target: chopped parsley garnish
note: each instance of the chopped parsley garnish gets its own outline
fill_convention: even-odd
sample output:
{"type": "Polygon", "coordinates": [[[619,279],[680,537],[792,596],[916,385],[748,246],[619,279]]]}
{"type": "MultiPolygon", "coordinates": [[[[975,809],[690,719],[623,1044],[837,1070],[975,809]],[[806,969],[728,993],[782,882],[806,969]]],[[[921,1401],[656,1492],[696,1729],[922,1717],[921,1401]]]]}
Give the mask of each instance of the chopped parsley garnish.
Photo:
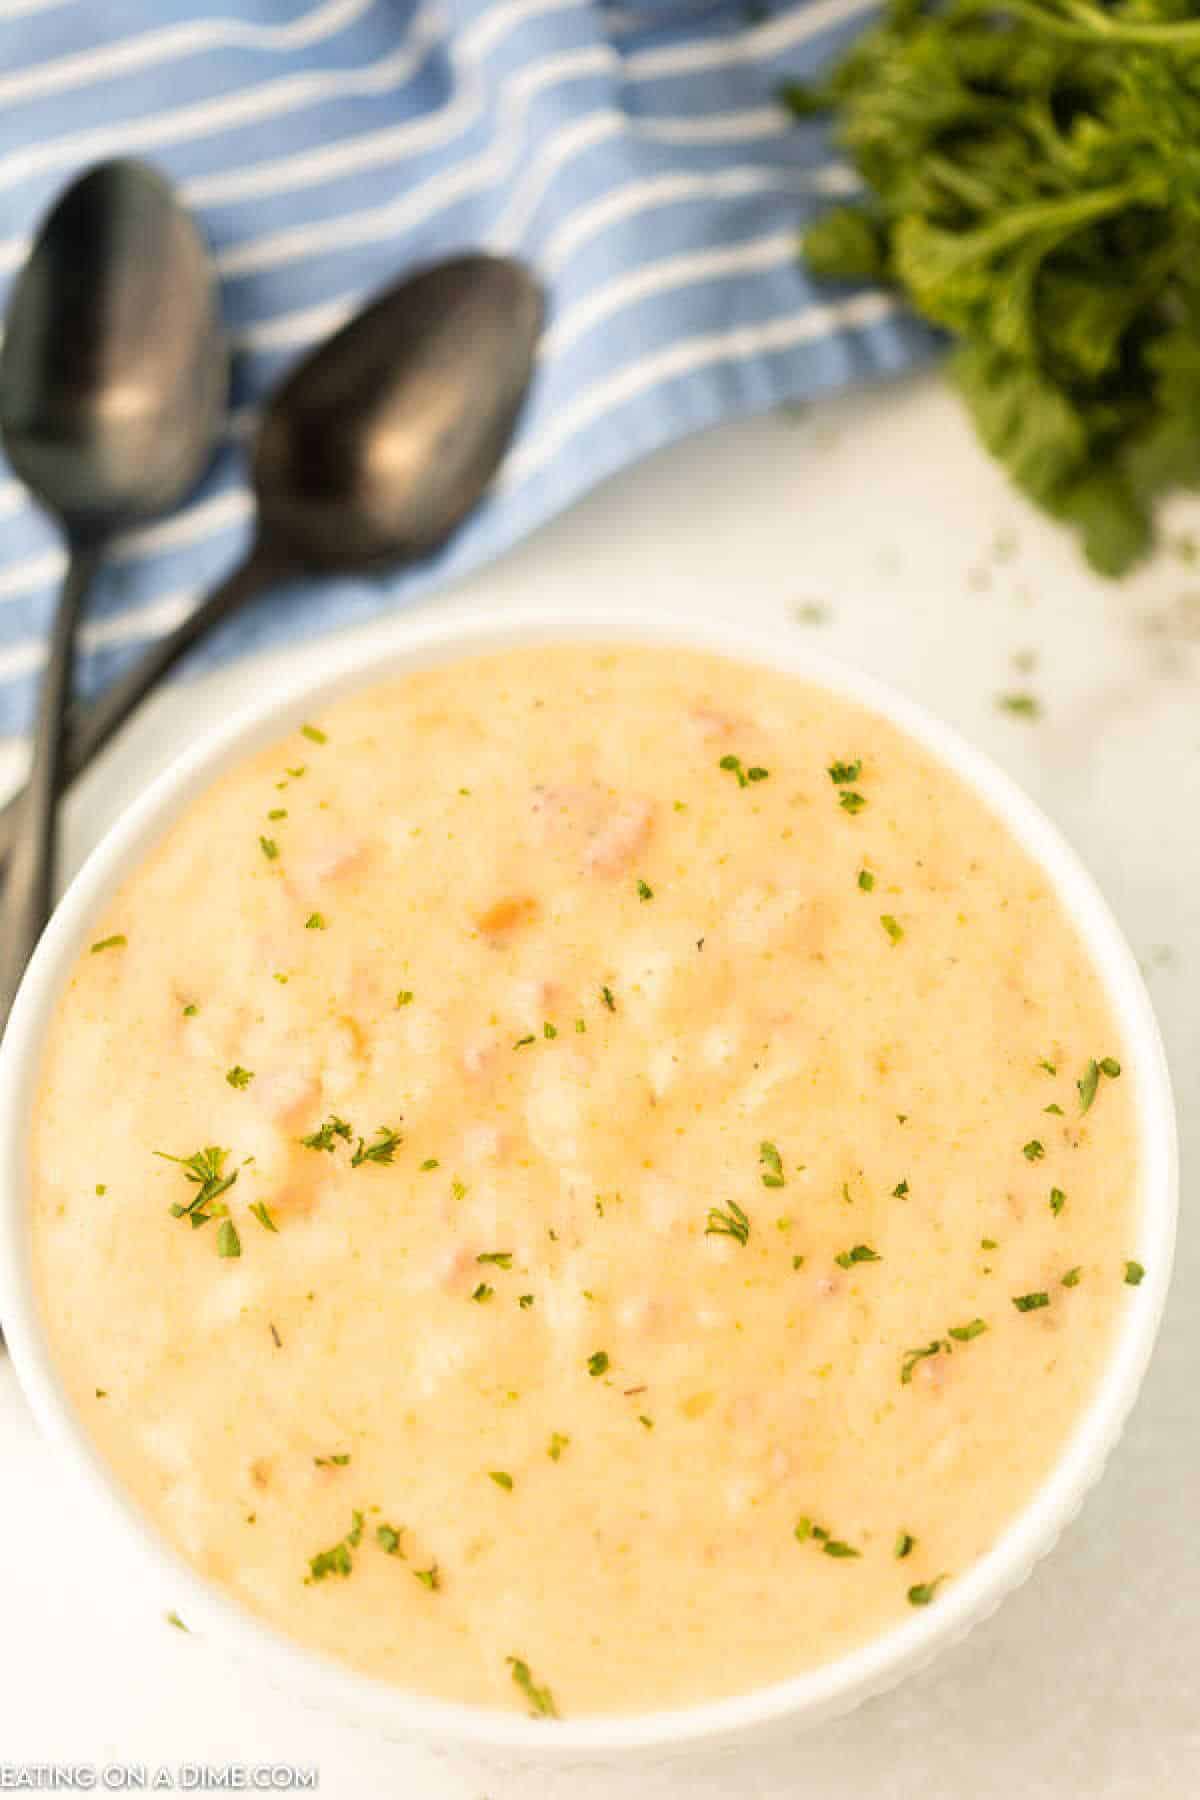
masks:
{"type": "Polygon", "coordinates": [[[278,843],[272,838],[260,835],[258,840],[264,857],[269,861],[275,861],[280,855],[278,843]]]}
{"type": "Polygon", "coordinates": [[[412,990],[400,990],[397,995],[396,1003],[397,1009],[402,1008],[412,1003],[414,998],[414,994],[412,990]]]}
{"type": "Polygon", "coordinates": [[[576,1018],[575,1023],[575,1030],[577,1034],[584,1034],[586,1031],[586,1024],[583,1018],[576,1018]]]}
{"type": "Polygon", "coordinates": [[[178,1203],[172,1205],[170,1210],[173,1217],[189,1217],[194,1226],[199,1226],[212,1217],[211,1204],[234,1185],[238,1177],[238,1170],[227,1176],[223,1174],[224,1162],[230,1151],[216,1146],[209,1146],[186,1158],[159,1151],[154,1152],[157,1157],[179,1164],[184,1170],[186,1179],[197,1188],[197,1192],[186,1206],[178,1203]]]}
{"type": "Polygon", "coordinates": [[[310,1573],[306,1580],[306,1584],[318,1582],[333,1574],[343,1578],[350,1576],[354,1561],[350,1553],[361,1541],[364,1521],[363,1514],[357,1510],[352,1513],[352,1526],[343,1539],[332,1547],[317,1554],[309,1562],[310,1573]]]}
{"type": "Polygon", "coordinates": [[[234,1064],[226,1073],[225,1079],[230,1086],[236,1089],[245,1089],[253,1078],[253,1072],[238,1064],[234,1064]]]}
{"type": "Polygon", "coordinates": [[[440,1165],[439,1160],[435,1158],[426,1158],[419,1166],[419,1172],[428,1172],[437,1169],[440,1165]]]}
{"type": "Polygon", "coordinates": [[[491,1300],[494,1295],[494,1288],[485,1283],[480,1283],[472,1293],[470,1298],[475,1302],[483,1304],[491,1300]]]}
{"type": "Polygon", "coordinates": [[[440,1574],[438,1566],[435,1562],[430,1568],[423,1570],[413,1570],[414,1577],[427,1588],[431,1591],[438,1591],[440,1587],[440,1574]]]}
{"type": "Polygon", "coordinates": [[[1076,1083],[1079,1096],[1081,1114],[1087,1114],[1096,1098],[1101,1074],[1111,1079],[1119,1077],[1121,1070],[1120,1064],[1115,1058],[1105,1057],[1098,1062],[1094,1059],[1089,1059],[1083,1075],[1076,1083]]]}
{"type": "Polygon", "coordinates": [[[523,1310],[527,1310],[533,1306],[535,1297],[531,1294],[524,1294],[519,1296],[518,1305],[523,1310]]]}
{"type": "Polygon", "coordinates": [[[603,1376],[608,1370],[610,1366],[610,1359],[608,1353],[602,1350],[596,1352],[589,1356],[587,1365],[590,1376],[597,1378],[603,1376]]]}
{"type": "Polygon", "coordinates": [[[924,1606],[930,1604],[933,1600],[939,1587],[948,1577],[944,1574],[929,1582],[915,1585],[909,1588],[907,1596],[909,1603],[914,1606],[924,1606]]]}
{"type": "Polygon", "coordinates": [[[328,740],[326,733],[316,726],[309,723],[303,723],[300,728],[302,735],[310,741],[320,745],[326,744],[328,740]]]}
{"type": "Polygon", "coordinates": [[[867,804],[866,798],[856,790],[844,789],[839,792],[838,799],[839,805],[843,810],[852,815],[862,810],[867,804]]]}
{"type": "Polygon", "coordinates": [[[975,1318],[965,1325],[948,1328],[948,1335],[957,1342],[969,1342],[986,1331],[987,1327],[986,1322],[979,1318],[975,1318]]]}
{"type": "Polygon", "coordinates": [[[506,1270],[510,1270],[512,1266],[512,1251],[494,1251],[477,1254],[476,1261],[480,1264],[491,1264],[506,1270]]]}
{"type": "Polygon", "coordinates": [[[893,944],[899,943],[903,938],[904,932],[902,927],[892,914],[881,915],[880,923],[893,944]]]}
{"type": "Polygon", "coordinates": [[[1127,1260],[1124,1267],[1124,1284],[1138,1287],[1144,1278],[1145,1270],[1139,1261],[1127,1260]]]}
{"type": "Polygon", "coordinates": [[[1030,720],[1035,720],[1040,717],[1041,711],[1040,703],[1034,695],[1026,692],[1013,692],[997,695],[997,704],[1000,709],[1014,716],[1030,720]]]}
{"type": "Polygon", "coordinates": [[[336,1453],[326,1457],[314,1456],[313,1460],[316,1467],[341,1467],[348,1466],[351,1460],[350,1453],[336,1453]]]}
{"type": "Polygon", "coordinates": [[[313,912],[308,917],[305,923],[306,930],[325,930],[327,927],[327,921],[324,915],[319,912],[313,912]]]}
{"type": "Polygon", "coordinates": [[[709,1208],[704,1236],[714,1235],[731,1237],[744,1247],[747,1243],[750,1232],[750,1222],[746,1214],[736,1201],[730,1201],[728,1213],[716,1208],[709,1208]]]}
{"type": "Polygon", "coordinates": [[[601,994],[604,1005],[611,1013],[616,1011],[615,1000],[612,991],[607,985],[601,987],[601,994]]]}
{"type": "Polygon", "coordinates": [[[278,1233],[278,1228],[264,1202],[260,1200],[251,1203],[250,1210],[264,1228],[273,1233],[278,1233]]]}
{"type": "Polygon", "coordinates": [[[459,1203],[465,1196],[468,1190],[467,1185],[455,1178],[451,1184],[451,1191],[453,1199],[459,1203]]]}
{"type": "Polygon", "coordinates": [[[893,1197],[900,1199],[908,1197],[910,1190],[909,1184],[907,1178],[903,1178],[892,1191],[893,1197]]]}
{"type": "Polygon", "coordinates": [[[532,1033],[516,1040],[513,1046],[514,1049],[519,1049],[535,1043],[536,1039],[532,1033]]]}
{"type": "Polygon", "coordinates": [[[543,1037],[548,1040],[552,1040],[558,1037],[558,1031],[556,1026],[550,1022],[544,1022],[543,1027],[543,1037]]]}
{"type": "Polygon", "coordinates": [[[351,1160],[351,1166],[355,1168],[367,1163],[382,1165],[389,1165],[393,1163],[395,1151],[402,1141],[402,1134],[387,1127],[378,1127],[376,1131],[376,1141],[368,1146],[360,1136],[351,1160]]]}
{"type": "Polygon", "coordinates": [[[97,1183],[95,1186],[95,1192],[97,1196],[104,1196],[107,1192],[107,1185],[102,1183],[97,1183]]]}
{"type": "Polygon", "coordinates": [[[986,1250],[993,1250],[999,1247],[999,1241],[991,1238],[981,1238],[980,1243],[980,1248],[986,1250]]]}
{"type": "Polygon", "coordinates": [[[877,1262],[882,1260],[881,1256],[872,1248],[864,1244],[857,1244],[847,1251],[839,1254],[834,1259],[837,1265],[846,1270],[856,1264],[866,1262],[877,1262]]]}
{"type": "Polygon", "coordinates": [[[1062,1211],[1066,1201],[1066,1197],[1064,1191],[1057,1187],[1051,1187],[1049,1199],[1049,1206],[1054,1216],[1058,1216],[1062,1211]]]}
{"type": "Polygon", "coordinates": [[[653,899],[653,890],[644,880],[639,878],[637,885],[637,892],[640,900],[644,902],[653,899]]]}
{"type": "Polygon", "coordinates": [[[189,1003],[183,1007],[182,1012],[184,1017],[191,1017],[196,1015],[198,1011],[198,1007],[193,1003],[189,1003]]]}
{"type": "Polygon", "coordinates": [[[223,1218],[219,1226],[216,1243],[217,1256],[223,1258],[237,1258],[241,1256],[241,1242],[231,1218],[223,1218]]]}
{"type": "Polygon", "coordinates": [[[513,1491],[513,1476],[506,1471],[498,1470],[488,1471],[490,1480],[499,1487],[507,1491],[513,1491]]]}
{"type": "Polygon", "coordinates": [[[646,1415],[638,1415],[638,1421],[645,1429],[653,1429],[653,1420],[646,1415]]]}
{"type": "Polygon", "coordinates": [[[816,1524],[808,1516],[802,1516],[797,1522],[794,1528],[794,1537],[801,1543],[811,1540],[820,1543],[823,1552],[836,1559],[858,1558],[861,1554],[859,1550],[840,1540],[833,1539],[828,1530],[816,1524]]]}
{"type": "Polygon", "coordinates": [[[549,1687],[544,1685],[540,1686],[535,1683],[527,1663],[515,1656],[510,1656],[506,1659],[512,1671],[512,1679],[528,1701],[532,1715],[542,1717],[558,1717],[557,1709],[549,1687]]]}
{"type": "Polygon", "coordinates": [[[1051,1076],[1056,1076],[1057,1072],[1056,1066],[1053,1062],[1043,1059],[1038,1062],[1037,1066],[1051,1076]]]}
{"type": "Polygon", "coordinates": [[[548,1447],[547,1453],[551,1460],[557,1462],[561,1457],[563,1451],[570,1443],[569,1436],[556,1432],[551,1435],[548,1447]]]}
{"type": "Polygon", "coordinates": [[[95,954],[112,948],[127,947],[128,940],[126,934],[114,934],[91,944],[90,953],[95,954]]]}
{"type": "Polygon", "coordinates": [[[1060,1117],[1064,1116],[1062,1108],[1056,1103],[1051,1103],[1043,1109],[1046,1114],[1060,1117]]]}
{"type": "Polygon", "coordinates": [[[351,1141],[353,1134],[352,1129],[348,1122],[335,1115],[331,1115],[316,1131],[300,1139],[302,1146],[315,1150],[332,1152],[335,1147],[335,1139],[340,1138],[347,1142],[351,1141]]]}
{"type": "Polygon", "coordinates": [[[1045,1152],[1043,1144],[1038,1140],[1034,1139],[1027,1142],[1023,1147],[1023,1156],[1030,1162],[1036,1162],[1044,1158],[1045,1152]]]}
{"type": "Polygon", "coordinates": [[[951,1344],[945,1339],[935,1339],[926,1345],[911,1349],[904,1354],[901,1370],[901,1382],[905,1385],[911,1384],[916,1364],[922,1360],[951,1350],[951,1344]]]}
{"type": "Polygon", "coordinates": [[[785,1184],[785,1179],[780,1152],[772,1142],[764,1140],[760,1143],[759,1160],[763,1168],[762,1183],[765,1187],[773,1189],[782,1188],[785,1184]]]}
{"type": "Polygon", "coordinates": [[[1065,1272],[1061,1279],[1063,1287],[1072,1288],[1079,1284],[1082,1274],[1082,1266],[1077,1265],[1065,1272]]]}
{"type": "Polygon", "coordinates": [[[376,1528],[375,1536],[377,1544],[386,1554],[403,1558],[404,1554],[401,1539],[404,1527],[395,1528],[386,1523],[380,1523],[376,1528]]]}
{"type": "Polygon", "coordinates": [[[286,808],[273,808],[268,812],[267,816],[270,821],[274,821],[288,817],[286,808]]]}
{"type": "Polygon", "coordinates": [[[721,758],[718,765],[722,770],[735,774],[739,787],[744,788],[749,783],[759,782],[768,778],[769,771],[761,766],[754,766],[744,769],[739,756],[728,754],[721,758]]]}
{"type": "Polygon", "coordinates": [[[906,1532],[900,1532],[897,1536],[894,1547],[894,1555],[896,1559],[903,1559],[910,1555],[916,1544],[916,1539],[910,1534],[906,1532]]]}
{"type": "Polygon", "coordinates": [[[867,892],[873,891],[875,884],[875,877],[872,872],[864,868],[859,871],[857,878],[857,884],[860,890],[867,892]]]}
{"type": "Polygon", "coordinates": [[[862,762],[860,758],[852,761],[835,760],[828,768],[828,773],[834,785],[848,785],[858,780],[862,770],[862,762]]]}
{"type": "Polygon", "coordinates": [[[1084,1075],[1077,1082],[1081,1113],[1086,1113],[1094,1102],[1098,1089],[1100,1075],[1099,1066],[1095,1059],[1090,1059],[1085,1069],[1084,1075]]]}
{"type": "Polygon", "coordinates": [[[166,1613],[165,1617],[167,1622],[176,1629],[186,1633],[190,1630],[184,1623],[176,1611],[172,1610],[166,1613]]]}
{"type": "Polygon", "coordinates": [[[1050,1306],[1049,1294],[1043,1290],[1031,1292],[1020,1296],[1013,1297],[1013,1304],[1019,1312],[1024,1313],[1050,1306]]]}

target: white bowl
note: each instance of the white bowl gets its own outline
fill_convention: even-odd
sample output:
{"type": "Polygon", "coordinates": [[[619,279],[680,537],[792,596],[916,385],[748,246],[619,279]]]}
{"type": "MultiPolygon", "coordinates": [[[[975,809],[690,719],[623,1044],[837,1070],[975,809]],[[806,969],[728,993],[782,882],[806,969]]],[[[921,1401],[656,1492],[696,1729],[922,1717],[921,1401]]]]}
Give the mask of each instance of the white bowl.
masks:
{"type": "Polygon", "coordinates": [[[284,1687],[388,1734],[520,1758],[589,1759],[746,1739],[840,1715],[923,1665],[992,1611],[1050,1549],[1102,1471],[1138,1392],[1158,1328],[1170,1276],[1177,1211],[1177,1155],[1173,1101],[1160,1035],[1135,960],[1094,883],[1058,833],[1014,784],[946,726],[872,680],[811,651],[794,628],[767,629],[610,610],[577,614],[565,611],[396,623],[392,649],[333,648],[323,676],[286,687],[227,723],[161,773],[90,856],[47,927],[20,990],[0,1052],[0,1316],[17,1371],[36,1417],[86,1491],[87,1503],[108,1513],[134,1554],[150,1560],[162,1588],[193,1627],[284,1687]],[[974,789],[1042,867],[1084,939],[1116,1015],[1138,1108],[1141,1197],[1134,1252],[1147,1269],[1144,1281],[1122,1310],[1104,1377],[1045,1481],[992,1549],[929,1608],[824,1666],[739,1696],[665,1712],[556,1722],[429,1699],[376,1682],[293,1644],[244,1612],[203,1580],[151,1530],[95,1450],[67,1399],[50,1357],[34,1295],[26,1214],[28,1133],[45,1032],[63,984],[99,908],[183,807],[222,771],[349,687],[470,654],[561,640],[677,643],[783,669],[860,703],[903,728],[974,789]]]}

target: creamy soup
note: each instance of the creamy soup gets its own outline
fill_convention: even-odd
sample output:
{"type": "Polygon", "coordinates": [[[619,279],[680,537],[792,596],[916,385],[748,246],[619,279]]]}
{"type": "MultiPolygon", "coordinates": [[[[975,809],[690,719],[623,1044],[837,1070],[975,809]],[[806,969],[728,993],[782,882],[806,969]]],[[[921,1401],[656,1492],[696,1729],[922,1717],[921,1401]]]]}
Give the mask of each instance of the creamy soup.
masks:
{"type": "Polygon", "coordinates": [[[1137,1303],[1135,1087],[1101,983],[1045,875],[971,791],[895,727],[853,704],[764,669],[671,649],[554,646],[461,661],[344,697],[227,773],[185,812],[98,918],[57,1008],[33,1124],[33,1240],[40,1299],[60,1372],[98,1447],[165,1539],[207,1577],[291,1637],[407,1689],[540,1713],[628,1712],[743,1691],[830,1659],[943,1598],[1032,1497],[1095,1389],[1123,1306],[1137,1303]]]}

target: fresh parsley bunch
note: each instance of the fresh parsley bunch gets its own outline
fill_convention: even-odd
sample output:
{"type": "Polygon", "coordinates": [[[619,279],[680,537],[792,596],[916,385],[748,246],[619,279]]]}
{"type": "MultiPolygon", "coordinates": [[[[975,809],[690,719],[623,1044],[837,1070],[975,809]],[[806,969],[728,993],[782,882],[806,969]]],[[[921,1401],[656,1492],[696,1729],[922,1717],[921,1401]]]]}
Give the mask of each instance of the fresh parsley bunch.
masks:
{"type": "Polygon", "coordinates": [[[1108,576],[1123,573],[1152,543],[1152,503],[1171,487],[1200,484],[1200,5],[1183,0],[893,0],[820,88],[791,85],[784,96],[798,117],[832,110],[837,139],[868,185],[863,204],[833,208],[806,232],[802,245],[809,267],[821,277],[878,280],[898,287],[924,317],[954,334],[953,374],[984,443],[1032,500],[1077,530],[1091,565],[1108,576]]]}

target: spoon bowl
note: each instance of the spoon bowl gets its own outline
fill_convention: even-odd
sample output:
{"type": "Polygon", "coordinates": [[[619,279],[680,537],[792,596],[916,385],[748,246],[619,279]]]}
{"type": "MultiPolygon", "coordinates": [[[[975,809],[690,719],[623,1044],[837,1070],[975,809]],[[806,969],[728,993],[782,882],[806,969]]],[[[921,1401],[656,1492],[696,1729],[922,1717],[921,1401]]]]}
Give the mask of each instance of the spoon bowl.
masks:
{"type": "Polygon", "coordinates": [[[479,501],[506,448],[529,382],[542,315],[542,292],[522,264],[482,254],[468,254],[431,266],[384,293],[297,367],[271,398],[260,428],[253,469],[261,537],[288,551],[299,569],[348,572],[380,568],[416,559],[439,546],[479,501]]]}
{"type": "Polygon", "coordinates": [[[44,223],[10,298],[0,359],[0,433],[11,467],[74,543],[92,541],[170,510],[196,482],[211,457],[227,396],[227,371],[214,275],[206,245],[164,178],[147,165],[122,159],[92,167],[62,195],[44,223]]]}

